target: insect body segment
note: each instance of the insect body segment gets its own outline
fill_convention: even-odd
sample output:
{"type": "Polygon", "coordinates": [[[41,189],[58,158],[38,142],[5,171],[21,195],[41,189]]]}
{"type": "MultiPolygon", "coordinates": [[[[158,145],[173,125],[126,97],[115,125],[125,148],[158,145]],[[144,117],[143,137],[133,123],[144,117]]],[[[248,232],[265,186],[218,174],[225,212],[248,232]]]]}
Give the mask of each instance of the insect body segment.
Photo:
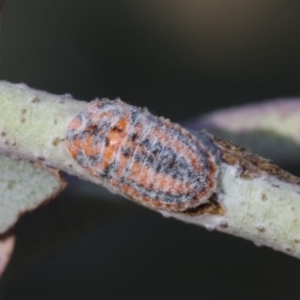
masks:
{"type": "Polygon", "coordinates": [[[178,125],[174,124],[163,118],[152,116],[147,110],[128,105],[119,100],[112,101],[108,100],[97,100],[88,104],[83,111],[79,112],[69,126],[67,136],[67,147],[73,158],[92,175],[102,179],[105,183],[121,193],[146,206],[156,209],[163,209],[173,211],[182,211],[193,208],[206,201],[212,194],[216,187],[216,179],[218,168],[213,156],[198,139],[189,132],[178,125]]]}

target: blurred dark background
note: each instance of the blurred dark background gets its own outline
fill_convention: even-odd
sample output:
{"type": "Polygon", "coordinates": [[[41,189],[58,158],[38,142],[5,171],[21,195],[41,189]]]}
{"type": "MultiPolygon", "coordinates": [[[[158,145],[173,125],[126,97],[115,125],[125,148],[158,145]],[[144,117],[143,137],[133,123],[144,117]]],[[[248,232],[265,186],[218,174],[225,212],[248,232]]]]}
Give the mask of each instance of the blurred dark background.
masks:
{"type": "MultiPolygon", "coordinates": [[[[227,1],[203,0],[98,0],[75,1],[7,0],[4,8],[0,41],[0,79],[17,83],[23,82],[35,88],[58,94],[71,93],[75,98],[89,100],[97,97],[120,98],[129,103],[147,107],[153,112],[179,122],[216,109],[274,98],[300,95],[300,2],[280,0],[227,1]]],[[[101,189],[69,177],[69,187],[58,199],[23,218],[16,228],[17,242],[15,254],[0,284],[1,299],[119,299],[129,297],[133,299],[254,299],[300,299],[300,292],[297,284],[300,272],[300,261],[266,248],[259,248],[246,241],[214,232],[210,233],[201,228],[163,217],[123,199],[113,198],[101,189]]]]}

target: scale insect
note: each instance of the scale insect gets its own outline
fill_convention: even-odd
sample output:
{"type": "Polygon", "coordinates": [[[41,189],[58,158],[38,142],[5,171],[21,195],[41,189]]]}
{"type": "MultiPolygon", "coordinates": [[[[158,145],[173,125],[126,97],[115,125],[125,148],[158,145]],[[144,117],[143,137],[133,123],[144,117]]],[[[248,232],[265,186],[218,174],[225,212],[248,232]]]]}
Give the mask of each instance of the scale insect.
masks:
{"type": "Polygon", "coordinates": [[[92,175],[102,180],[105,185],[141,204],[153,209],[165,210],[179,212],[195,207],[207,201],[216,188],[218,169],[214,156],[204,144],[188,131],[164,118],[154,116],[146,110],[126,104],[120,100],[113,101],[104,99],[92,101],[81,111],[75,117],[69,125],[66,138],[67,148],[69,152],[79,165],[92,175]]]}

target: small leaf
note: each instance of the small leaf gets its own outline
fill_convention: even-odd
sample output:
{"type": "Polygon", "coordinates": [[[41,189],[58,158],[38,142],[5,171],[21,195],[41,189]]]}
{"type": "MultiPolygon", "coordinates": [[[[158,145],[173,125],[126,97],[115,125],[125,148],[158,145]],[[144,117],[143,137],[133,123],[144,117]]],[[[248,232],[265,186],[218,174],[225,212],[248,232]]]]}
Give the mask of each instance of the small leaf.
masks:
{"type": "Polygon", "coordinates": [[[0,233],[4,233],[14,225],[20,216],[24,213],[32,210],[54,197],[65,187],[65,182],[61,179],[58,171],[44,166],[25,161],[21,161],[10,158],[0,154],[0,233]]]}
{"type": "Polygon", "coordinates": [[[14,248],[15,242],[15,237],[13,234],[9,234],[11,235],[6,236],[1,239],[0,240],[0,277],[1,277],[10,259],[14,248]]]}

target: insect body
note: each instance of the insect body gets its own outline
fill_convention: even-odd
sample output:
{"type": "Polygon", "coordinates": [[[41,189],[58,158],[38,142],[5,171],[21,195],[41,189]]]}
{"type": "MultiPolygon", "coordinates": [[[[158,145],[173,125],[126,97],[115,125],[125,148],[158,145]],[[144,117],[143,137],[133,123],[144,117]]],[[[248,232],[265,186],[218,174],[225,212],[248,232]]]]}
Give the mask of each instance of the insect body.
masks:
{"type": "Polygon", "coordinates": [[[106,183],[126,196],[150,208],[173,211],[182,211],[193,208],[206,201],[212,194],[216,187],[216,178],[218,170],[214,157],[200,141],[188,131],[175,124],[163,118],[154,116],[146,110],[129,105],[119,100],[112,101],[108,100],[95,100],[87,105],[74,119],[69,126],[67,134],[67,146],[70,153],[77,162],[92,175],[102,179],[106,183]]]}

